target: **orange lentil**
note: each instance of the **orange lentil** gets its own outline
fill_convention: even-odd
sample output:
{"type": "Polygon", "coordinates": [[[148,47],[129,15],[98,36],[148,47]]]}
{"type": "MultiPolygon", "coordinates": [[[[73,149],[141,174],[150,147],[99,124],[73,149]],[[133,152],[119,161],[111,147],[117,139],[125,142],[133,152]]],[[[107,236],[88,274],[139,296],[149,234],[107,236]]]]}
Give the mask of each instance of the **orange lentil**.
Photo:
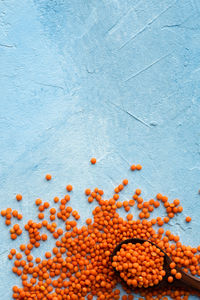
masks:
{"type": "Polygon", "coordinates": [[[168,277],[168,282],[171,283],[173,282],[173,277],[171,276],[168,277]]]}
{"type": "Polygon", "coordinates": [[[16,197],[17,201],[21,201],[22,199],[22,195],[21,194],[17,194],[16,197]]]}
{"type": "Polygon", "coordinates": [[[133,199],[129,200],[129,206],[134,206],[135,202],[135,200],[131,200],[133,199]]]}
{"type": "Polygon", "coordinates": [[[139,189],[136,189],[135,193],[138,195],[142,194],[141,193],[141,189],[137,188],[139,189]]]}
{"type": "Polygon", "coordinates": [[[18,214],[17,219],[20,220],[23,218],[22,214],[18,214]]]}
{"type": "Polygon", "coordinates": [[[1,216],[4,217],[6,216],[6,210],[1,210],[1,216]]]}
{"type": "Polygon", "coordinates": [[[18,236],[14,233],[12,234],[11,235],[11,239],[15,240],[17,237],[18,236]]]}
{"type": "Polygon", "coordinates": [[[182,277],[181,273],[177,272],[175,275],[176,280],[177,279],[181,279],[182,277]]]}
{"type": "Polygon", "coordinates": [[[13,210],[12,213],[13,217],[17,218],[18,216],[18,211],[17,210],[13,210]]]}
{"type": "Polygon", "coordinates": [[[92,163],[90,164],[96,164],[96,158],[92,157],[94,158],[91,158],[90,162],[92,163]]]}
{"type": "Polygon", "coordinates": [[[138,244],[140,243],[134,244],[130,243],[122,245],[120,249],[117,253],[113,258],[112,266],[119,272],[124,281],[126,281],[128,285],[132,285],[134,287],[143,287],[147,288],[148,287],[156,284],[163,279],[163,276],[165,276],[165,272],[163,269],[164,255],[156,246],[152,245],[148,242],[144,242],[143,244],[138,244]],[[137,252],[137,262],[132,262],[131,258],[133,252],[136,257],[137,252]],[[156,259],[156,267],[154,267],[154,272],[151,267],[151,263],[153,266],[156,259]],[[155,271],[159,275],[157,275],[154,280],[153,276],[155,271]],[[137,275],[137,273],[142,271],[143,268],[145,268],[146,272],[144,270],[141,274],[137,275]],[[145,257],[148,257],[148,262],[149,266],[147,266],[147,262],[145,261],[145,257]],[[125,275],[128,273],[130,276],[125,275]]]}
{"type": "Polygon", "coordinates": [[[91,194],[91,190],[89,188],[85,190],[85,195],[89,196],[91,194]]]}
{"type": "Polygon", "coordinates": [[[70,184],[66,186],[66,190],[69,192],[71,192],[73,188],[71,184],[70,184]]]}
{"type": "Polygon", "coordinates": [[[50,214],[52,214],[52,215],[56,214],[56,209],[55,208],[51,208],[50,210],[50,214]]]}
{"type": "Polygon", "coordinates": [[[46,258],[50,258],[51,257],[51,253],[50,252],[46,252],[45,255],[46,258]]]}
{"type": "Polygon", "coordinates": [[[183,207],[182,206],[178,206],[178,211],[180,214],[183,210],[183,207]]]}
{"type": "Polygon", "coordinates": [[[132,165],[131,165],[130,169],[132,170],[130,171],[135,171],[136,167],[134,164],[132,165]]]}
{"type": "Polygon", "coordinates": [[[133,215],[132,214],[128,214],[127,216],[127,220],[132,220],[133,219],[133,215]]]}
{"type": "Polygon", "coordinates": [[[119,201],[116,203],[117,208],[119,208],[123,206],[123,203],[119,201]]]}
{"type": "Polygon", "coordinates": [[[46,174],[45,178],[46,178],[47,181],[51,180],[52,178],[51,174],[46,174]]]}
{"type": "Polygon", "coordinates": [[[185,222],[191,222],[191,217],[189,216],[187,216],[185,220],[187,221],[185,222]]]}
{"type": "Polygon", "coordinates": [[[124,179],[123,182],[123,183],[125,186],[128,185],[128,179],[124,179]]]}
{"type": "Polygon", "coordinates": [[[42,200],[38,198],[38,199],[35,200],[35,204],[38,206],[42,204],[42,200]]]}
{"type": "Polygon", "coordinates": [[[38,216],[39,219],[43,219],[44,217],[44,213],[39,213],[38,216]]]}
{"type": "Polygon", "coordinates": [[[11,249],[10,251],[11,255],[15,256],[14,255],[16,254],[16,250],[15,249],[11,249]]]}
{"type": "Polygon", "coordinates": [[[44,204],[43,204],[45,209],[49,208],[50,204],[48,202],[44,202],[44,204]]]}
{"type": "Polygon", "coordinates": [[[141,170],[142,168],[143,167],[139,164],[137,164],[136,167],[137,170],[141,170]]]}
{"type": "Polygon", "coordinates": [[[59,198],[58,197],[54,197],[54,202],[57,203],[59,202],[59,198]]]}

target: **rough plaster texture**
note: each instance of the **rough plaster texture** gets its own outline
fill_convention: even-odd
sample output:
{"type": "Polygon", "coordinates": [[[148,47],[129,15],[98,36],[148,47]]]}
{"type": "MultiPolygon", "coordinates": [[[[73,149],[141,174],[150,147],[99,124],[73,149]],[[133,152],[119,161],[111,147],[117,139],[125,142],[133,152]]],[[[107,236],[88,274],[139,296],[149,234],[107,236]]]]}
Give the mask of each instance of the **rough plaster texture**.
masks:
{"type": "MultiPolygon", "coordinates": [[[[74,187],[72,205],[79,210],[83,220],[92,214],[83,193],[85,187],[102,187],[110,195],[114,185],[118,183],[125,177],[129,179],[130,185],[123,194],[124,199],[137,187],[142,188],[144,198],[153,197],[158,192],[168,195],[170,199],[180,198],[184,207],[184,215],[191,215],[193,220],[189,225],[185,224],[183,216],[178,217],[169,225],[175,234],[181,234],[181,240],[188,244],[195,245],[200,244],[199,226],[200,198],[198,191],[200,187],[200,19],[200,2],[196,0],[164,0],[112,0],[102,1],[96,0],[76,1],[62,0],[0,0],[0,84],[1,88],[0,105],[0,196],[1,208],[11,206],[23,211],[24,215],[23,225],[27,219],[35,216],[36,210],[31,206],[36,197],[51,201],[54,195],[64,195],[66,183],[72,183],[74,187]],[[143,164],[143,172],[134,173],[129,172],[129,164],[134,162],[143,164]],[[23,201],[18,204],[15,200],[15,193],[23,193],[23,201]],[[90,156],[96,156],[99,162],[94,166],[89,165],[90,156]],[[45,182],[44,177],[47,172],[53,175],[52,182],[45,182]]],[[[0,299],[11,300],[11,286],[18,283],[17,278],[11,274],[11,264],[7,259],[7,251],[10,246],[8,231],[1,219],[0,262],[0,299]]],[[[13,243],[13,246],[27,240],[26,234],[13,243]]]]}

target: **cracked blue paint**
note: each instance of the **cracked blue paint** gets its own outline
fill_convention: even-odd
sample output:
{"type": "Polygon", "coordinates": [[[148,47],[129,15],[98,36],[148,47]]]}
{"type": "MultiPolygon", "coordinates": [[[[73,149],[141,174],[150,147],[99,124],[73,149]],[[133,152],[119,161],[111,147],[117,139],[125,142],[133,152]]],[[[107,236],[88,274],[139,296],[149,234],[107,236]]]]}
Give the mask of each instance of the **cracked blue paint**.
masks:
{"type": "MultiPolygon", "coordinates": [[[[35,216],[36,212],[31,205],[38,196],[51,202],[55,195],[62,196],[67,183],[73,183],[72,206],[78,209],[83,218],[91,215],[83,192],[85,188],[98,186],[104,188],[108,198],[114,186],[127,176],[130,183],[123,195],[126,200],[136,187],[142,188],[144,198],[152,198],[158,192],[168,195],[169,199],[180,198],[184,208],[184,215],[178,217],[170,224],[175,234],[180,234],[183,242],[194,246],[200,243],[199,228],[200,196],[198,192],[200,185],[200,16],[200,4],[198,0],[164,0],[134,0],[85,1],[51,0],[5,0],[0,2],[0,84],[1,88],[0,109],[0,176],[1,208],[10,207],[23,211],[25,217],[22,223],[35,216]],[[143,172],[134,174],[129,171],[130,163],[143,163],[143,172]],[[23,193],[23,201],[16,204],[15,193],[23,193]],[[53,175],[52,181],[47,183],[43,178],[47,172],[53,175]],[[184,218],[187,214],[193,216],[191,224],[185,224],[184,218]],[[89,162],[92,156],[97,157],[98,163],[92,167],[89,162]]],[[[11,287],[19,282],[10,270],[11,264],[7,259],[7,251],[10,247],[8,232],[1,219],[0,288],[0,299],[11,299],[11,287]]],[[[16,243],[28,242],[25,233],[16,243]]]]}

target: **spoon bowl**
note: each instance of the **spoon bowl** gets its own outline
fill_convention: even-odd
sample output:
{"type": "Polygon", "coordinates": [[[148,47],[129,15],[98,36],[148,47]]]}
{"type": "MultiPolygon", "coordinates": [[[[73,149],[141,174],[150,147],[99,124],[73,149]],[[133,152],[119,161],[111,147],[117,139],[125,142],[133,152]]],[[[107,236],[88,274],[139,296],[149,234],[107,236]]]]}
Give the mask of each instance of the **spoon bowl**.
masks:
{"type": "MultiPolygon", "coordinates": [[[[157,285],[153,286],[153,288],[160,289],[172,287],[174,288],[191,289],[195,289],[196,291],[200,291],[200,279],[185,272],[180,268],[176,266],[176,270],[182,275],[181,279],[178,279],[174,278],[173,282],[169,283],[167,279],[169,277],[167,276],[172,276],[171,273],[170,263],[172,262],[171,258],[159,247],[151,241],[137,238],[133,238],[131,239],[127,239],[118,244],[114,250],[111,256],[111,262],[113,262],[113,258],[117,253],[120,249],[123,244],[127,244],[129,243],[136,244],[138,243],[143,244],[144,242],[148,242],[160,249],[161,252],[164,253],[164,260],[163,269],[165,270],[166,274],[163,278],[157,285]]],[[[120,272],[118,271],[113,267],[114,270],[117,276],[119,276],[123,282],[127,285],[127,284],[120,276],[120,272]]]]}

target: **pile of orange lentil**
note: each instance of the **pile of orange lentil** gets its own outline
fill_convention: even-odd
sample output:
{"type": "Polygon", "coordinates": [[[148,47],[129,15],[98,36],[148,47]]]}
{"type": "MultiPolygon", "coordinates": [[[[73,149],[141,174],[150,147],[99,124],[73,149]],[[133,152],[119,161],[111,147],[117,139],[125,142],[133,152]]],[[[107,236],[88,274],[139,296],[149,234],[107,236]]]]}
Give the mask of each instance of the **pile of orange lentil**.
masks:
{"type": "MultiPolygon", "coordinates": [[[[142,300],[161,299],[165,300],[169,297],[176,300],[182,299],[187,300],[190,294],[198,294],[194,291],[176,290],[170,285],[177,276],[176,266],[193,275],[200,275],[200,246],[194,248],[181,244],[178,236],[163,228],[164,224],[169,222],[177,214],[181,213],[183,209],[178,198],[171,203],[166,196],[159,193],[156,198],[145,201],[142,197],[142,191],[138,188],[129,200],[120,201],[121,193],[128,183],[128,179],[124,179],[115,189],[110,199],[105,199],[103,190],[96,188],[92,190],[86,188],[85,193],[89,204],[96,200],[97,206],[92,210],[93,217],[85,220],[85,225],[78,228],[79,213],[69,205],[70,197],[69,193],[73,190],[72,184],[66,186],[67,193],[61,199],[54,197],[54,207],[50,206],[49,202],[44,202],[40,199],[34,200],[38,210],[38,214],[35,220],[29,220],[24,226],[23,232],[19,224],[14,224],[10,231],[11,239],[15,240],[19,234],[28,234],[28,243],[20,245],[19,249],[11,249],[8,258],[13,261],[12,272],[21,280],[21,284],[13,287],[13,299],[35,300],[39,299],[46,300],[59,300],[64,299],[71,300],[96,299],[100,300],[109,299],[133,300],[135,293],[139,295],[136,299],[142,300]],[[169,288],[161,290],[140,289],[142,279],[132,278],[136,287],[132,289],[124,285],[114,271],[111,260],[111,255],[116,246],[121,242],[131,238],[140,238],[151,241],[167,253],[172,259],[169,288]],[[55,238],[55,246],[40,257],[35,257],[34,249],[42,247],[42,243],[47,243],[55,238]],[[161,205],[164,206],[166,213],[165,217],[151,218],[151,213],[161,205]],[[126,218],[120,217],[120,209],[124,209],[126,213],[126,218]],[[121,282],[124,292],[119,291],[117,284],[121,282]],[[58,228],[58,223],[63,223],[64,228],[58,228]],[[45,219],[45,211],[49,211],[49,216],[45,219]],[[132,208],[135,207],[133,218],[132,208]]],[[[153,280],[147,280],[147,271],[143,276],[144,287],[151,286],[162,280],[164,273],[162,266],[162,257],[154,248],[158,261],[158,272],[154,272],[153,280]]],[[[18,211],[8,208],[0,212],[5,219],[5,224],[10,227],[12,218],[22,220],[22,215],[18,211]]],[[[135,264],[123,275],[128,283],[131,272],[135,272],[135,264]]],[[[142,170],[142,165],[131,165],[131,171],[138,171],[142,170]]],[[[150,259],[140,248],[145,264],[150,259]]],[[[53,177],[47,173],[46,180],[50,181],[53,177]]],[[[136,251],[133,246],[129,245],[129,251],[136,251]]],[[[133,259],[138,266],[143,262],[133,259]]],[[[95,164],[97,159],[91,159],[91,164],[95,164]]],[[[21,195],[16,197],[18,201],[23,199],[21,195]]],[[[186,222],[191,221],[191,217],[187,217],[186,222]]],[[[150,247],[148,241],[146,247],[150,247]]]]}
{"type": "Polygon", "coordinates": [[[112,266],[119,272],[121,277],[128,285],[141,288],[143,287],[147,288],[158,284],[163,278],[167,274],[163,268],[164,260],[164,253],[157,247],[147,241],[142,244],[138,243],[134,244],[130,243],[126,244],[122,244],[120,249],[113,258],[112,266]]]}

